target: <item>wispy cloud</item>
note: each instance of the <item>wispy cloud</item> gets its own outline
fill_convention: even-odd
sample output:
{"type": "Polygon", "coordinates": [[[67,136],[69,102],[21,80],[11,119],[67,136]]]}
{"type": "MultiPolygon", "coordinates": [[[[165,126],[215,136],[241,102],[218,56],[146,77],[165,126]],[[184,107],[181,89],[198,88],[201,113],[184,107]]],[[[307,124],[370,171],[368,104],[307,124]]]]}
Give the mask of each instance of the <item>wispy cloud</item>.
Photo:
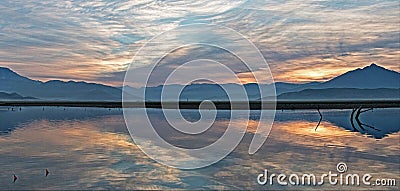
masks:
{"type": "MultiPolygon", "coordinates": [[[[239,32],[249,39],[260,49],[270,66],[276,80],[297,82],[328,79],[347,70],[365,66],[374,62],[399,72],[400,32],[400,3],[396,0],[346,1],[342,0],[327,1],[321,0],[303,1],[299,0],[283,1],[279,0],[271,1],[256,0],[238,1],[223,0],[219,1],[182,1],[118,0],[114,1],[98,0],[89,2],[81,0],[59,1],[35,0],[0,0],[0,65],[11,67],[20,73],[39,80],[62,79],[83,80],[117,85],[121,83],[124,71],[138,49],[151,38],[165,31],[182,25],[196,23],[210,23],[229,27],[239,32]]],[[[220,57],[221,51],[209,52],[210,57],[220,57]]],[[[175,60],[186,59],[188,55],[176,55],[175,60]]]]}

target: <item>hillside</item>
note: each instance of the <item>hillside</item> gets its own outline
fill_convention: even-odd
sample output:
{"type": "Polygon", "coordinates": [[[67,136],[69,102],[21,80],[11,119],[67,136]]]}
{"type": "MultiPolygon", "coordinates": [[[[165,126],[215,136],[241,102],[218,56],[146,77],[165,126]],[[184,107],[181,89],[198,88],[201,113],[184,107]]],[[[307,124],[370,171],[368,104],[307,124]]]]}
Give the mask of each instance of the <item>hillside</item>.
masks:
{"type": "Polygon", "coordinates": [[[33,100],[37,98],[31,97],[25,97],[20,95],[16,93],[10,93],[0,92],[0,99],[3,100],[33,100]]]}
{"type": "Polygon", "coordinates": [[[104,101],[113,100],[121,100],[122,95],[122,91],[117,88],[100,84],[93,83],[81,82],[70,81],[66,82],[57,80],[47,81],[49,82],[43,82],[30,79],[20,75],[13,71],[7,68],[0,68],[0,92],[15,93],[22,95],[27,95],[41,99],[52,100],[106,100],[104,101]]]}
{"type": "MultiPolygon", "coordinates": [[[[161,101],[161,93],[165,87],[172,88],[174,92],[166,95],[164,100],[171,101],[175,100],[174,93],[180,93],[179,99],[192,101],[205,100],[243,100],[242,92],[244,87],[249,100],[259,100],[260,97],[269,98],[274,94],[273,89],[280,99],[376,99],[399,98],[398,90],[400,87],[400,73],[390,70],[384,68],[375,64],[372,64],[366,67],[353,70],[345,73],[325,82],[314,82],[299,84],[280,82],[273,84],[256,84],[252,83],[243,85],[235,84],[193,84],[185,86],[180,84],[166,85],[162,85],[146,88],[146,100],[153,101],[161,101]],[[261,96],[259,90],[260,86],[263,91],[261,96]],[[225,92],[226,89],[230,94],[230,98],[225,92]]],[[[10,93],[14,93],[25,96],[31,96],[39,99],[50,100],[71,100],[94,101],[118,101],[122,100],[122,88],[129,96],[132,101],[144,100],[140,98],[144,88],[133,88],[128,86],[118,88],[95,83],[53,80],[45,82],[30,79],[20,75],[10,69],[0,67],[0,92],[10,93]]]]}
{"type": "Polygon", "coordinates": [[[385,88],[400,88],[400,73],[385,68],[377,65],[373,63],[367,67],[361,68],[347,72],[319,85],[314,87],[320,89],[331,88],[358,88],[362,89],[385,88]]]}
{"type": "Polygon", "coordinates": [[[282,94],[278,96],[278,100],[331,100],[333,99],[338,100],[342,99],[349,100],[353,100],[351,99],[357,100],[366,99],[371,100],[394,99],[400,99],[400,89],[378,88],[380,89],[367,89],[345,88],[330,88],[326,89],[308,89],[297,92],[291,92],[282,94]]]}

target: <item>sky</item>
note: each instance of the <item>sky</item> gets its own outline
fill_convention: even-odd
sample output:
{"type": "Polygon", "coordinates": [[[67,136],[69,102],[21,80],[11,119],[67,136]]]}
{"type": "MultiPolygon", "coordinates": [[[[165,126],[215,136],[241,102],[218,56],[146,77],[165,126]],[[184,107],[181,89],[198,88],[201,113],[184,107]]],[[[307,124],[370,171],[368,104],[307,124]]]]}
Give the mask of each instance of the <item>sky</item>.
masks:
{"type": "MultiPolygon", "coordinates": [[[[392,70],[400,71],[400,2],[396,0],[376,0],[362,1],[340,0],[236,0],[223,0],[219,1],[207,0],[166,0],[162,1],[138,0],[96,0],[92,1],[74,0],[59,1],[41,0],[1,0],[0,5],[0,66],[8,67],[22,75],[38,80],[46,81],[56,79],[94,82],[117,86],[121,85],[128,65],[134,69],[143,67],[145,56],[133,59],[138,50],[150,40],[161,33],[182,26],[200,23],[211,24],[229,28],[241,34],[258,48],[267,62],[275,81],[293,82],[298,83],[314,81],[325,81],[345,72],[375,63],[392,70]]],[[[210,47],[188,46],[169,53],[165,64],[173,67],[177,62],[186,61],[190,58],[202,57],[194,54],[207,55],[208,59],[218,58],[227,62],[234,62],[226,52],[210,47]]],[[[219,32],[200,36],[177,34],[172,37],[184,43],[195,38],[212,38],[216,41],[229,40],[233,43],[239,43],[234,39],[228,39],[226,34],[219,32]]],[[[247,71],[238,69],[235,73],[240,77],[242,83],[252,82],[247,71]]],[[[171,47],[167,40],[153,44],[155,51],[171,47]]],[[[252,72],[263,74],[265,68],[259,67],[252,72]]],[[[229,82],[229,79],[221,79],[221,82],[229,82]]]]}

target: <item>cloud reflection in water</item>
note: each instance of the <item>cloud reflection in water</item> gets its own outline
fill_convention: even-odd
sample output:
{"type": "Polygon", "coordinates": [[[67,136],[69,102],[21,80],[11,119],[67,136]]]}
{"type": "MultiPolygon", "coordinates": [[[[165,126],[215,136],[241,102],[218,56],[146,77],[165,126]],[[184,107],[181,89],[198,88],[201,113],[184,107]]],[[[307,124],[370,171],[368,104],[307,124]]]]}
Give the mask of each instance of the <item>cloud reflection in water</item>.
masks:
{"type": "MultiPolygon", "coordinates": [[[[4,189],[76,189],[80,188],[95,189],[101,188],[110,189],[172,189],[176,188],[191,189],[199,188],[210,189],[311,189],[373,189],[373,187],[332,187],[328,185],[314,188],[306,187],[277,187],[273,186],[259,187],[255,177],[265,169],[275,173],[309,173],[322,174],[330,170],[334,171],[338,162],[346,162],[349,167],[349,171],[353,173],[369,173],[376,177],[396,178],[400,175],[399,146],[400,132],[393,133],[381,139],[374,139],[358,133],[346,130],[330,122],[324,121],[315,132],[315,122],[298,119],[276,121],[269,138],[260,151],[253,155],[247,154],[249,144],[257,124],[257,120],[252,120],[242,143],[228,157],[212,166],[192,171],[178,170],[161,165],[150,159],[133,143],[126,129],[122,115],[118,112],[108,115],[102,115],[80,119],[53,120],[44,118],[36,119],[20,124],[18,128],[5,135],[0,136],[0,183],[4,189]],[[17,182],[13,184],[11,178],[14,172],[20,177],[17,182]],[[50,175],[46,178],[43,173],[45,168],[50,169],[50,175]]],[[[296,112],[279,112],[278,118],[294,116],[296,112]]],[[[225,119],[217,119],[216,126],[222,126],[226,124],[225,119]]],[[[241,124],[242,119],[235,119],[234,123],[238,128],[247,124],[241,124]]],[[[336,114],[348,118],[346,112],[336,114]]],[[[195,143],[208,140],[191,140],[195,143]]],[[[170,156],[178,160],[182,156],[170,156]]],[[[189,142],[182,137],[175,137],[189,142]]],[[[375,115],[380,115],[378,110],[375,115]]]]}

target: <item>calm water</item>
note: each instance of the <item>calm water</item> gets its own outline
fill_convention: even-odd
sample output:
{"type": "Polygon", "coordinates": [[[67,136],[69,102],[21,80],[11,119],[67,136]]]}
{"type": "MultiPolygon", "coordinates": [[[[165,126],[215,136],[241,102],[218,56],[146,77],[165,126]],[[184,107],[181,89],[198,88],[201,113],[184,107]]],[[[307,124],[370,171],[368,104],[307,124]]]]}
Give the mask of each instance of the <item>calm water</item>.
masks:
{"type": "MultiPolygon", "coordinates": [[[[360,118],[363,123],[368,125],[363,129],[354,130],[349,122],[350,110],[323,110],[323,120],[316,131],[315,127],[320,117],[316,111],[277,111],[275,123],[267,141],[255,155],[247,155],[248,147],[257,124],[257,112],[252,112],[251,120],[248,124],[248,129],[243,141],[230,155],[218,163],[208,167],[196,170],[181,170],[167,167],[156,162],[149,158],[133,143],[125,125],[121,109],[43,107],[26,107],[13,111],[0,107],[0,189],[97,189],[101,188],[126,189],[249,189],[373,189],[387,189],[398,190],[400,170],[400,109],[377,109],[362,114],[360,118]],[[311,173],[318,175],[331,171],[336,172],[336,165],[339,161],[347,163],[348,172],[362,174],[369,173],[375,178],[397,178],[397,186],[387,187],[359,186],[348,187],[334,186],[327,184],[315,187],[299,186],[257,185],[256,177],[266,169],[272,173],[298,174],[311,173]],[[19,178],[16,183],[12,183],[12,176],[15,172],[19,178]],[[45,178],[44,171],[47,167],[51,174],[45,178]]],[[[218,114],[216,129],[196,139],[185,139],[196,145],[201,145],[218,137],[221,129],[229,119],[229,111],[223,111],[218,114]]],[[[186,118],[195,120],[199,115],[196,111],[186,110],[183,114],[186,118]]],[[[183,139],[169,133],[168,141],[179,143],[183,139]]],[[[149,113],[163,121],[160,110],[152,109],[149,113]]],[[[245,128],[244,120],[239,118],[232,121],[245,128]]]]}

